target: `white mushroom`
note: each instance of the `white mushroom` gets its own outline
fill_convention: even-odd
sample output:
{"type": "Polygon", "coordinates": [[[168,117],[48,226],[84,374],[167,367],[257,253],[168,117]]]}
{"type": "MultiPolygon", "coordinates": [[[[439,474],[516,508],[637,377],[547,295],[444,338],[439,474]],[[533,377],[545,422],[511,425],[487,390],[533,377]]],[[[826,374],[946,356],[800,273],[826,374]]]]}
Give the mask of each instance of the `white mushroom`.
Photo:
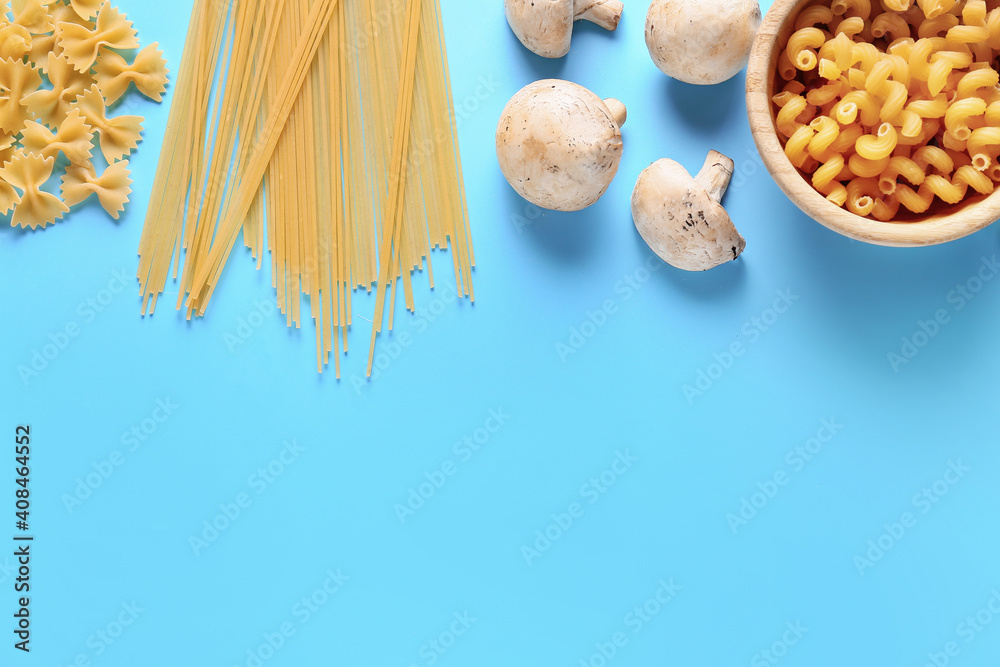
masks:
{"type": "Polygon", "coordinates": [[[754,40],[761,23],[761,13],[758,0],[653,0],[647,15],[646,30],[646,43],[653,61],[661,71],[674,78],[691,84],[708,85],[720,83],[734,77],[747,63],[754,40]]]}
{"type": "Polygon", "coordinates": [[[701,271],[708,270],[735,259],[745,250],[745,241],[731,221],[721,202],[733,176],[734,162],[720,153],[711,150],[701,172],[693,179],[678,162],[662,158],[641,173],[632,197],[632,213],[637,230],[655,253],[672,266],[689,271],[701,271]]]}
{"type": "Polygon", "coordinates": [[[522,44],[534,53],[547,58],[560,58],[569,53],[574,21],[579,20],[591,21],[610,31],[616,31],[623,11],[623,4],[618,0],[504,0],[504,6],[509,25],[522,44]]]}
{"type": "Polygon", "coordinates": [[[504,110],[497,129],[496,144],[499,164],[510,185],[524,198],[540,207],[560,211],[578,211],[595,203],[607,190],[617,173],[622,156],[623,144],[620,128],[626,120],[626,107],[614,98],[603,101],[588,89],[570,82],[551,79],[530,84],[516,94],[504,110]]]}

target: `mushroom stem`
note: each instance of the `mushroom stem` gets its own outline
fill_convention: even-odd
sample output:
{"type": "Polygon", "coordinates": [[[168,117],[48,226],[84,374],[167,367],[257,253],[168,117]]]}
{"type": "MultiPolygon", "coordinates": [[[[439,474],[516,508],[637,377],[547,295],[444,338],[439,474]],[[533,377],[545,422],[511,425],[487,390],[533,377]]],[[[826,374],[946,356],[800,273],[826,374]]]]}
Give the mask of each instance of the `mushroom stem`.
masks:
{"type": "Polygon", "coordinates": [[[611,113],[612,117],[619,128],[623,127],[627,119],[627,110],[625,105],[617,99],[610,98],[603,101],[611,113]]]}
{"type": "Polygon", "coordinates": [[[721,204],[722,199],[730,184],[734,172],[735,164],[733,160],[713,149],[708,155],[703,167],[695,179],[708,193],[712,199],[721,204]]]}
{"type": "Polygon", "coordinates": [[[624,7],[623,3],[618,0],[575,0],[575,20],[586,20],[594,23],[610,31],[615,31],[620,21],[624,7]]]}

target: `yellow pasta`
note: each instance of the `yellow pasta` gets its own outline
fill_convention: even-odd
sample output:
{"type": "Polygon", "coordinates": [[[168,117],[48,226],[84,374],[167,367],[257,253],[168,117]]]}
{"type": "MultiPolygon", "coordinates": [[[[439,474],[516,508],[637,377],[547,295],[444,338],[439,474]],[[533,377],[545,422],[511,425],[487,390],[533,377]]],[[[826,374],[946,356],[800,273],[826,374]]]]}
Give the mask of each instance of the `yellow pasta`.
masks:
{"type": "Polygon", "coordinates": [[[103,50],[97,59],[95,69],[95,78],[102,94],[108,104],[113,104],[125,93],[131,82],[144,95],[158,102],[162,100],[162,95],[166,89],[168,71],[162,51],[158,50],[158,43],[154,42],[138,53],[130,66],[121,55],[113,51],[103,50]]]}
{"type": "Polygon", "coordinates": [[[929,211],[936,200],[946,205],[958,204],[968,195],[991,195],[1000,179],[1000,72],[995,64],[1000,60],[1000,8],[986,0],[880,0],[877,4],[844,0],[820,0],[802,11],[791,40],[783,51],[796,71],[783,79],[803,86],[786,87],[784,96],[776,99],[776,126],[787,141],[789,157],[823,196],[855,213],[885,222],[894,220],[899,210],[919,214],[929,211]]]}
{"type": "Polygon", "coordinates": [[[856,141],[856,152],[862,157],[869,160],[875,161],[890,157],[898,142],[898,135],[894,126],[889,123],[884,123],[878,127],[876,135],[864,135],[856,141]]]}
{"type": "Polygon", "coordinates": [[[791,137],[803,124],[797,120],[801,114],[807,111],[809,105],[805,98],[799,95],[792,95],[785,98],[777,117],[776,122],[778,130],[786,137],[791,137]]]}
{"type": "Polygon", "coordinates": [[[930,207],[934,199],[934,194],[928,190],[921,188],[918,193],[905,184],[900,184],[894,194],[900,204],[911,212],[917,214],[925,213],[930,207]]]}
{"type": "Polygon", "coordinates": [[[811,138],[808,145],[808,152],[813,157],[820,160],[824,154],[837,139],[841,132],[839,123],[827,116],[823,116],[813,120],[810,124],[815,133],[811,138]]]}
{"type": "Polygon", "coordinates": [[[986,26],[987,8],[986,0],[967,0],[962,11],[962,22],[968,26],[986,26]]]}
{"type": "Polygon", "coordinates": [[[945,14],[934,18],[926,20],[919,25],[917,33],[918,38],[940,37],[940,33],[945,32],[958,25],[959,21],[958,17],[950,14],[945,14]]]}
{"type": "Polygon", "coordinates": [[[111,164],[132,152],[141,140],[143,118],[137,116],[127,115],[110,118],[106,117],[106,107],[96,83],[76,100],[72,108],[79,110],[86,122],[100,136],[100,147],[107,161],[111,164]]]}
{"type": "Polygon", "coordinates": [[[947,130],[947,134],[960,141],[964,141],[968,139],[971,133],[969,125],[969,120],[974,117],[984,115],[986,111],[987,105],[981,98],[969,98],[956,101],[950,105],[945,115],[945,126],[947,130]]]}
{"type": "Polygon", "coordinates": [[[894,220],[899,210],[900,206],[899,200],[894,196],[891,195],[883,198],[876,198],[871,212],[871,216],[880,221],[887,222],[894,220]]]}
{"type": "Polygon", "coordinates": [[[812,185],[820,191],[835,181],[845,166],[845,161],[842,154],[834,154],[831,158],[815,170],[812,175],[812,185]]]}
{"type": "Polygon", "coordinates": [[[41,155],[43,157],[55,157],[61,153],[74,165],[89,163],[92,155],[92,144],[94,133],[79,110],[75,110],[65,118],[57,132],[53,133],[43,124],[33,121],[28,121],[23,130],[23,146],[25,153],[41,155]]]}
{"type": "Polygon", "coordinates": [[[20,153],[0,169],[0,179],[23,192],[16,199],[13,216],[13,225],[35,228],[53,223],[69,211],[67,205],[56,196],[41,189],[42,185],[51,177],[56,160],[52,157],[45,158],[39,155],[20,153]]]}
{"type": "Polygon", "coordinates": [[[940,175],[933,174],[927,176],[923,184],[921,185],[921,189],[926,189],[946,203],[951,204],[957,204],[965,197],[968,187],[966,184],[957,184],[952,182],[940,175]]]}
{"type": "Polygon", "coordinates": [[[862,124],[870,126],[878,122],[881,109],[878,99],[867,91],[855,90],[844,95],[834,108],[834,116],[839,123],[846,125],[853,124],[859,117],[862,124]]]}
{"type": "Polygon", "coordinates": [[[828,7],[820,5],[813,5],[802,10],[796,19],[795,26],[796,31],[809,27],[814,27],[818,25],[828,25],[833,21],[834,15],[832,10],[828,7]]]}
{"type": "Polygon", "coordinates": [[[796,130],[787,141],[785,148],[785,153],[794,166],[801,169],[809,157],[807,148],[816,131],[809,126],[803,125],[796,130]]]}
{"type": "Polygon", "coordinates": [[[97,15],[96,24],[93,28],[70,22],[60,22],[55,27],[55,33],[67,58],[79,72],[85,73],[90,70],[97,58],[102,47],[117,49],[134,49],[140,46],[131,22],[108,2],[105,1],[97,15]]]}
{"type": "Polygon", "coordinates": [[[817,68],[818,58],[816,51],[827,41],[823,31],[814,27],[808,27],[796,31],[789,39],[786,51],[787,58],[798,70],[807,71],[817,68]]]}
{"type": "Polygon", "coordinates": [[[927,19],[932,19],[947,13],[955,6],[957,0],[916,0],[916,4],[923,12],[927,19]]]}
{"type": "Polygon", "coordinates": [[[872,22],[872,36],[876,38],[886,37],[893,41],[904,38],[910,37],[910,26],[900,14],[887,12],[878,15],[872,22]]]}
{"type": "MultiPolygon", "coordinates": [[[[806,93],[806,100],[809,105],[818,107],[822,107],[838,99],[845,89],[846,80],[838,79],[817,88],[810,90],[806,93]]],[[[798,95],[806,91],[799,91],[798,95]]],[[[779,102],[779,106],[782,106],[779,102]]]]}
{"type": "Polygon", "coordinates": [[[890,195],[896,191],[898,178],[902,177],[915,186],[921,185],[925,179],[926,174],[924,169],[912,159],[901,156],[895,156],[890,159],[888,167],[879,177],[879,189],[883,194],[890,195]]]}
{"type": "Polygon", "coordinates": [[[848,18],[845,19],[838,24],[835,31],[838,35],[843,34],[848,37],[853,37],[864,31],[866,26],[865,19],[859,15],[848,18]]]}
{"type": "Polygon", "coordinates": [[[860,216],[866,216],[871,213],[875,205],[876,195],[878,191],[877,187],[877,183],[874,178],[855,178],[846,185],[847,193],[846,207],[853,213],[860,216]]]}
{"type": "Polygon", "coordinates": [[[853,175],[862,178],[876,178],[888,168],[891,158],[889,155],[878,159],[868,159],[856,153],[851,155],[848,161],[848,165],[853,175]]]}
{"type": "Polygon", "coordinates": [[[980,172],[986,171],[992,163],[994,158],[1000,153],[1000,128],[989,126],[976,129],[972,131],[966,145],[967,154],[971,157],[971,163],[980,172]]]}
{"type": "Polygon", "coordinates": [[[122,160],[108,166],[100,176],[96,175],[93,164],[72,165],[67,169],[62,181],[62,198],[69,207],[85,201],[91,194],[96,194],[102,206],[114,219],[118,219],[129,199],[132,181],[130,175],[128,160],[122,160]]]}
{"type": "MultiPolygon", "coordinates": [[[[425,272],[432,288],[436,278],[431,262],[432,249],[450,249],[457,295],[474,300],[471,271],[475,267],[438,0],[277,0],[267,2],[195,0],[188,40],[157,175],[139,253],[143,311],[152,313],[171,273],[178,282],[178,307],[192,317],[204,315],[240,235],[259,269],[269,250],[277,302],[289,326],[300,327],[309,307],[316,330],[317,370],[333,365],[338,378],[354,319],[352,299],[355,290],[376,294],[368,371],[376,361],[374,339],[385,325],[391,330],[398,287],[407,310],[415,310],[413,272],[425,272]]],[[[779,92],[774,101],[785,109],[781,123],[791,134],[813,117],[800,81],[779,92]]],[[[795,80],[795,66],[779,57],[787,81],[795,80]]],[[[117,61],[104,78],[113,82],[117,61]]]]}
{"type": "Polygon", "coordinates": [[[970,187],[980,194],[986,195],[992,194],[995,188],[994,182],[983,171],[968,165],[959,168],[956,172],[953,180],[955,184],[964,185],[970,187]]]}
{"type": "Polygon", "coordinates": [[[847,15],[859,17],[863,20],[868,19],[871,13],[871,0],[833,0],[831,8],[835,15],[847,15]]]}
{"type": "Polygon", "coordinates": [[[1000,83],[1000,73],[991,68],[983,68],[973,70],[963,75],[957,86],[958,97],[963,98],[970,97],[976,94],[981,88],[994,87],[1000,83]]]}

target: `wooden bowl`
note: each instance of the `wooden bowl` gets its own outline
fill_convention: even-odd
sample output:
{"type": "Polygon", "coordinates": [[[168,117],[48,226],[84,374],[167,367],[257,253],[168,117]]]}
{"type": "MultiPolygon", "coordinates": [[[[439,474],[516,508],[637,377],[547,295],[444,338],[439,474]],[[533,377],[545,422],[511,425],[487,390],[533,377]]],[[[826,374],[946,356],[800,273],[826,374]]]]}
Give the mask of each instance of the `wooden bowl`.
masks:
{"type": "Polygon", "coordinates": [[[987,227],[1000,217],[1000,189],[988,196],[971,196],[960,204],[950,206],[937,202],[926,214],[916,216],[901,208],[897,222],[881,222],[859,216],[826,200],[791,163],[785,154],[776,129],[774,106],[771,101],[778,77],[776,67],[780,44],[784,45],[794,29],[794,22],[800,10],[811,4],[811,0],[776,0],[764,19],[752,50],[747,77],[747,102],[750,125],[756,145],[766,167],[783,192],[805,213],[828,228],[853,239],[877,245],[897,247],[916,247],[940,244],[959,239],[987,227]]]}

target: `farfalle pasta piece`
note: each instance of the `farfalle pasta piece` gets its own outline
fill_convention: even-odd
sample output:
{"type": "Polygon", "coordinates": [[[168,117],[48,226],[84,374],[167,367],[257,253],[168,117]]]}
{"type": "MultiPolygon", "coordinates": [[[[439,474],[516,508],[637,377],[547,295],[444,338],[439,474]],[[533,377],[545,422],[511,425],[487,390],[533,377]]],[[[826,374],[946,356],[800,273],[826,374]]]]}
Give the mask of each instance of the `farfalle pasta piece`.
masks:
{"type": "Polygon", "coordinates": [[[33,46],[33,37],[26,28],[20,25],[7,23],[0,28],[0,59],[21,59],[30,52],[33,46]]]}
{"type": "Polygon", "coordinates": [[[33,35],[39,35],[47,33],[51,33],[56,29],[47,5],[50,0],[13,0],[12,5],[15,24],[23,26],[33,35]]]}
{"type": "Polygon", "coordinates": [[[98,14],[96,24],[93,29],[68,21],[56,23],[56,37],[61,44],[65,55],[78,71],[87,72],[95,64],[101,46],[116,49],[133,49],[139,47],[139,41],[130,21],[108,2],[104,2],[98,14]]]}
{"type": "Polygon", "coordinates": [[[78,109],[74,109],[66,118],[56,133],[52,133],[45,125],[34,121],[28,121],[23,131],[23,147],[26,152],[44,157],[56,157],[61,151],[74,166],[89,163],[92,156],[93,142],[93,132],[78,109]]]}
{"type": "Polygon", "coordinates": [[[25,96],[24,102],[28,110],[39,120],[52,128],[59,127],[70,111],[72,104],[95,82],[91,75],[78,73],[64,56],[49,53],[45,61],[46,65],[45,71],[52,86],[52,89],[41,89],[25,96]]]}
{"type": "Polygon", "coordinates": [[[41,84],[41,78],[35,67],[28,63],[12,59],[2,59],[0,63],[0,129],[7,133],[16,133],[20,131],[28,117],[29,113],[24,103],[24,97],[38,89],[41,84]]]}
{"type": "Polygon", "coordinates": [[[143,118],[136,116],[121,116],[107,119],[105,103],[98,86],[95,84],[74,102],[74,107],[80,110],[88,125],[100,135],[100,147],[108,163],[112,163],[126,155],[136,148],[141,140],[142,124],[143,118]]]}
{"type": "Polygon", "coordinates": [[[84,201],[92,194],[96,194],[102,206],[116,221],[129,199],[132,181],[127,159],[108,166],[101,176],[96,175],[93,164],[69,166],[62,180],[62,192],[66,205],[73,206],[84,201]]]}
{"type": "Polygon", "coordinates": [[[68,5],[80,18],[89,20],[95,17],[103,4],[104,0],[70,0],[70,5],[68,5]]]}
{"type": "MultiPolygon", "coordinates": [[[[49,53],[62,54],[62,46],[56,38],[55,32],[47,34],[33,36],[33,44],[28,56],[43,71],[47,73],[47,61],[49,53]]],[[[56,25],[61,22],[75,23],[92,30],[95,22],[85,20],[79,16],[72,6],[63,4],[56,4],[49,7],[53,21],[56,25]]]]}
{"type": "Polygon", "coordinates": [[[158,50],[158,43],[154,42],[139,52],[131,65],[120,55],[113,51],[103,50],[97,59],[96,68],[96,81],[108,105],[113,104],[126,92],[130,82],[134,82],[139,91],[144,95],[158,102],[162,101],[162,95],[166,89],[168,71],[162,51],[158,50]]]}
{"type": "MultiPolygon", "coordinates": [[[[19,201],[20,197],[14,188],[0,177],[0,215],[5,215],[9,213],[15,204],[19,201]]],[[[0,166],[4,165],[12,159],[17,151],[17,138],[13,135],[0,136],[0,166]]]]}
{"type": "Polygon", "coordinates": [[[104,1],[105,0],[92,0],[87,2],[67,4],[59,4],[50,6],[50,12],[55,24],[63,22],[73,23],[87,28],[93,30],[96,24],[95,20],[97,13],[104,1]],[[93,14],[88,18],[83,18],[76,9],[77,5],[93,5],[93,14]]]}
{"type": "Polygon", "coordinates": [[[11,160],[17,152],[17,139],[16,135],[11,134],[9,135],[0,135],[0,167],[1,167],[11,160]]]}
{"type": "Polygon", "coordinates": [[[37,155],[19,153],[0,170],[0,179],[22,191],[14,207],[12,225],[27,228],[45,227],[59,219],[70,210],[58,196],[42,191],[41,186],[51,177],[55,161],[52,157],[47,158],[37,155]]]}

